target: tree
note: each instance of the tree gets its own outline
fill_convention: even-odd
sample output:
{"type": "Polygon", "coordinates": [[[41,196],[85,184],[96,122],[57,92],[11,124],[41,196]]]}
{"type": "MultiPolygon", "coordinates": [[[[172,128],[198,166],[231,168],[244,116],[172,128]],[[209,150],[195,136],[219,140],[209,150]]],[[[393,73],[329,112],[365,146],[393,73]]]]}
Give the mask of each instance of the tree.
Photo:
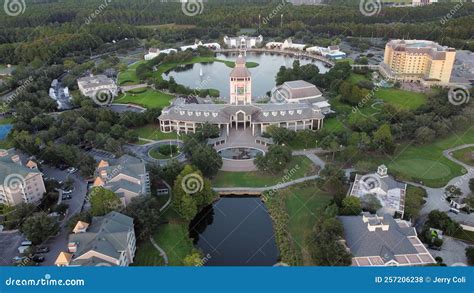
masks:
{"type": "Polygon", "coordinates": [[[370,213],[374,213],[381,208],[382,208],[382,206],[379,200],[375,194],[366,194],[365,196],[361,198],[361,205],[365,211],[366,210],[370,212],[370,213]]]}
{"type": "Polygon", "coordinates": [[[134,224],[135,232],[138,238],[143,238],[147,237],[158,230],[158,228],[161,223],[161,214],[160,209],[161,205],[157,197],[151,196],[142,196],[140,197],[133,198],[131,202],[127,206],[124,213],[134,219],[134,224]]]}
{"type": "Polygon", "coordinates": [[[25,220],[25,221],[21,226],[20,231],[34,244],[39,244],[45,241],[49,237],[55,234],[58,230],[59,226],[54,218],[50,217],[44,212],[39,212],[30,217],[25,220]]]}
{"type": "Polygon", "coordinates": [[[109,190],[102,187],[94,187],[90,194],[91,214],[94,216],[102,216],[123,206],[118,196],[115,193],[109,190]]]}
{"type": "Polygon", "coordinates": [[[374,134],[373,137],[373,141],[374,145],[380,149],[385,150],[383,151],[391,152],[393,147],[393,139],[390,127],[388,124],[382,124],[377,130],[374,134]]]}
{"type": "Polygon", "coordinates": [[[362,211],[362,207],[359,198],[354,196],[348,196],[342,201],[342,205],[341,214],[344,215],[359,215],[362,211]]]}
{"type": "Polygon", "coordinates": [[[463,195],[463,194],[460,188],[453,185],[450,185],[445,188],[445,194],[448,199],[454,197],[459,197],[463,195]]]}
{"type": "Polygon", "coordinates": [[[472,193],[473,192],[474,194],[474,178],[471,178],[469,181],[469,187],[472,193]]]}
{"type": "Polygon", "coordinates": [[[274,125],[270,125],[266,130],[269,136],[273,139],[274,143],[279,144],[288,144],[292,142],[295,138],[296,136],[296,132],[283,127],[279,127],[274,125]]]}
{"type": "Polygon", "coordinates": [[[217,195],[212,189],[211,183],[208,179],[204,178],[201,172],[190,165],[186,165],[176,179],[174,184],[173,193],[173,206],[180,215],[182,217],[187,220],[192,220],[200,209],[212,203],[216,199],[217,195]]]}
{"type": "Polygon", "coordinates": [[[425,189],[418,187],[413,186],[409,185],[407,189],[405,200],[405,204],[404,217],[405,219],[414,221],[418,216],[425,201],[424,197],[425,198],[427,194],[425,189]]]}
{"type": "Polygon", "coordinates": [[[184,266],[202,266],[203,264],[203,258],[199,250],[195,249],[193,249],[191,253],[184,258],[183,262],[184,266]]]}
{"type": "Polygon", "coordinates": [[[221,157],[214,148],[206,144],[198,144],[191,152],[191,156],[190,160],[192,164],[198,168],[206,176],[212,176],[216,175],[219,170],[222,166],[223,162],[221,157]]]}
{"type": "Polygon", "coordinates": [[[8,230],[9,229],[15,229],[21,226],[21,225],[25,219],[26,219],[33,215],[37,209],[37,208],[38,207],[33,204],[29,203],[21,203],[15,206],[14,206],[12,210],[7,209],[7,213],[4,214],[6,219],[5,224],[8,230]]]}
{"type": "Polygon", "coordinates": [[[442,230],[446,235],[451,236],[461,229],[462,229],[460,225],[449,217],[446,213],[438,210],[434,210],[429,213],[427,221],[425,223],[425,227],[428,228],[434,228],[442,230]]]}
{"type": "Polygon", "coordinates": [[[258,169],[262,171],[271,171],[277,173],[283,171],[289,163],[291,161],[292,157],[291,149],[286,146],[278,145],[271,145],[265,155],[258,154],[255,159],[254,162],[258,169]]]}
{"type": "Polygon", "coordinates": [[[335,217],[327,218],[320,216],[317,220],[311,237],[309,241],[309,250],[312,258],[315,265],[320,266],[347,266],[351,264],[351,256],[344,246],[344,245],[339,242],[343,235],[343,226],[335,217]]]}

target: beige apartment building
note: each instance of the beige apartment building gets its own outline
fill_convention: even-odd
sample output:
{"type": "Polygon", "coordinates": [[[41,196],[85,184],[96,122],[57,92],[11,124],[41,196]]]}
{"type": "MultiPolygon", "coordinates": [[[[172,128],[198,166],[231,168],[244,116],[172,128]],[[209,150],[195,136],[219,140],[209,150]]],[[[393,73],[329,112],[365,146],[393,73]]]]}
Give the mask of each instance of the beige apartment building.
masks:
{"type": "Polygon", "coordinates": [[[36,204],[40,202],[43,196],[46,191],[41,172],[36,168],[36,164],[30,163],[25,166],[23,166],[19,156],[12,150],[0,150],[0,204],[4,204],[9,206],[13,206],[22,203],[32,203],[36,204]]]}
{"type": "Polygon", "coordinates": [[[435,42],[423,40],[391,40],[386,44],[384,58],[384,62],[381,67],[381,73],[387,78],[394,80],[409,82],[419,82],[425,85],[449,85],[454,62],[456,55],[456,49],[442,46],[435,42]]]}

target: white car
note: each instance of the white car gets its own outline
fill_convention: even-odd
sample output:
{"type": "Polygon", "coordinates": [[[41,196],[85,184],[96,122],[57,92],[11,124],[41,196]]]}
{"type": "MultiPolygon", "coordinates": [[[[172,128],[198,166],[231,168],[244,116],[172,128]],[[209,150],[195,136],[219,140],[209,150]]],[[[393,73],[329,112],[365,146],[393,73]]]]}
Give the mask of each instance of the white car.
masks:
{"type": "Polygon", "coordinates": [[[71,174],[72,174],[78,171],[78,169],[73,167],[71,167],[66,170],[66,171],[71,174]]]}
{"type": "Polygon", "coordinates": [[[31,246],[32,244],[32,242],[28,240],[24,240],[26,241],[21,242],[21,246],[31,246]]]}

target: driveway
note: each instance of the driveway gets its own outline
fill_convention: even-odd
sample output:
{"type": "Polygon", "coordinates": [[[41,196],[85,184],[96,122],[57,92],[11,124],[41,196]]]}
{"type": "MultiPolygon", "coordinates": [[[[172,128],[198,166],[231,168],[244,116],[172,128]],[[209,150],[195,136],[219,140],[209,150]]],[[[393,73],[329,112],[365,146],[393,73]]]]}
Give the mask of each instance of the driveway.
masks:
{"type": "Polygon", "coordinates": [[[442,258],[444,263],[451,267],[453,265],[458,266],[462,264],[467,265],[467,259],[465,255],[465,249],[470,246],[466,243],[460,240],[455,239],[447,236],[443,236],[443,240],[444,240],[441,251],[434,250],[428,249],[434,258],[438,256],[442,258]]]}

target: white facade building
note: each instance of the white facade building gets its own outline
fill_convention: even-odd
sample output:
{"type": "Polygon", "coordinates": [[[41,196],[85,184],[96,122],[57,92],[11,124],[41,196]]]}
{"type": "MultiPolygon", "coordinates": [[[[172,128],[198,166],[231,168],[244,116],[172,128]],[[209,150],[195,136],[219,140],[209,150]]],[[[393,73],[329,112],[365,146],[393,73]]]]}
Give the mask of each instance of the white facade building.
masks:
{"type": "Polygon", "coordinates": [[[107,92],[114,96],[118,95],[118,88],[114,80],[104,75],[98,75],[94,76],[92,75],[85,77],[79,78],[77,81],[79,89],[82,95],[93,98],[99,93],[107,92]]]}
{"type": "Polygon", "coordinates": [[[232,37],[225,36],[223,40],[223,41],[228,48],[232,48],[247,49],[254,48],[262,44],[263,42],[263,36],[261,35],[257,37],[251,37],[243,35],[242,36],[232,37]]]}

